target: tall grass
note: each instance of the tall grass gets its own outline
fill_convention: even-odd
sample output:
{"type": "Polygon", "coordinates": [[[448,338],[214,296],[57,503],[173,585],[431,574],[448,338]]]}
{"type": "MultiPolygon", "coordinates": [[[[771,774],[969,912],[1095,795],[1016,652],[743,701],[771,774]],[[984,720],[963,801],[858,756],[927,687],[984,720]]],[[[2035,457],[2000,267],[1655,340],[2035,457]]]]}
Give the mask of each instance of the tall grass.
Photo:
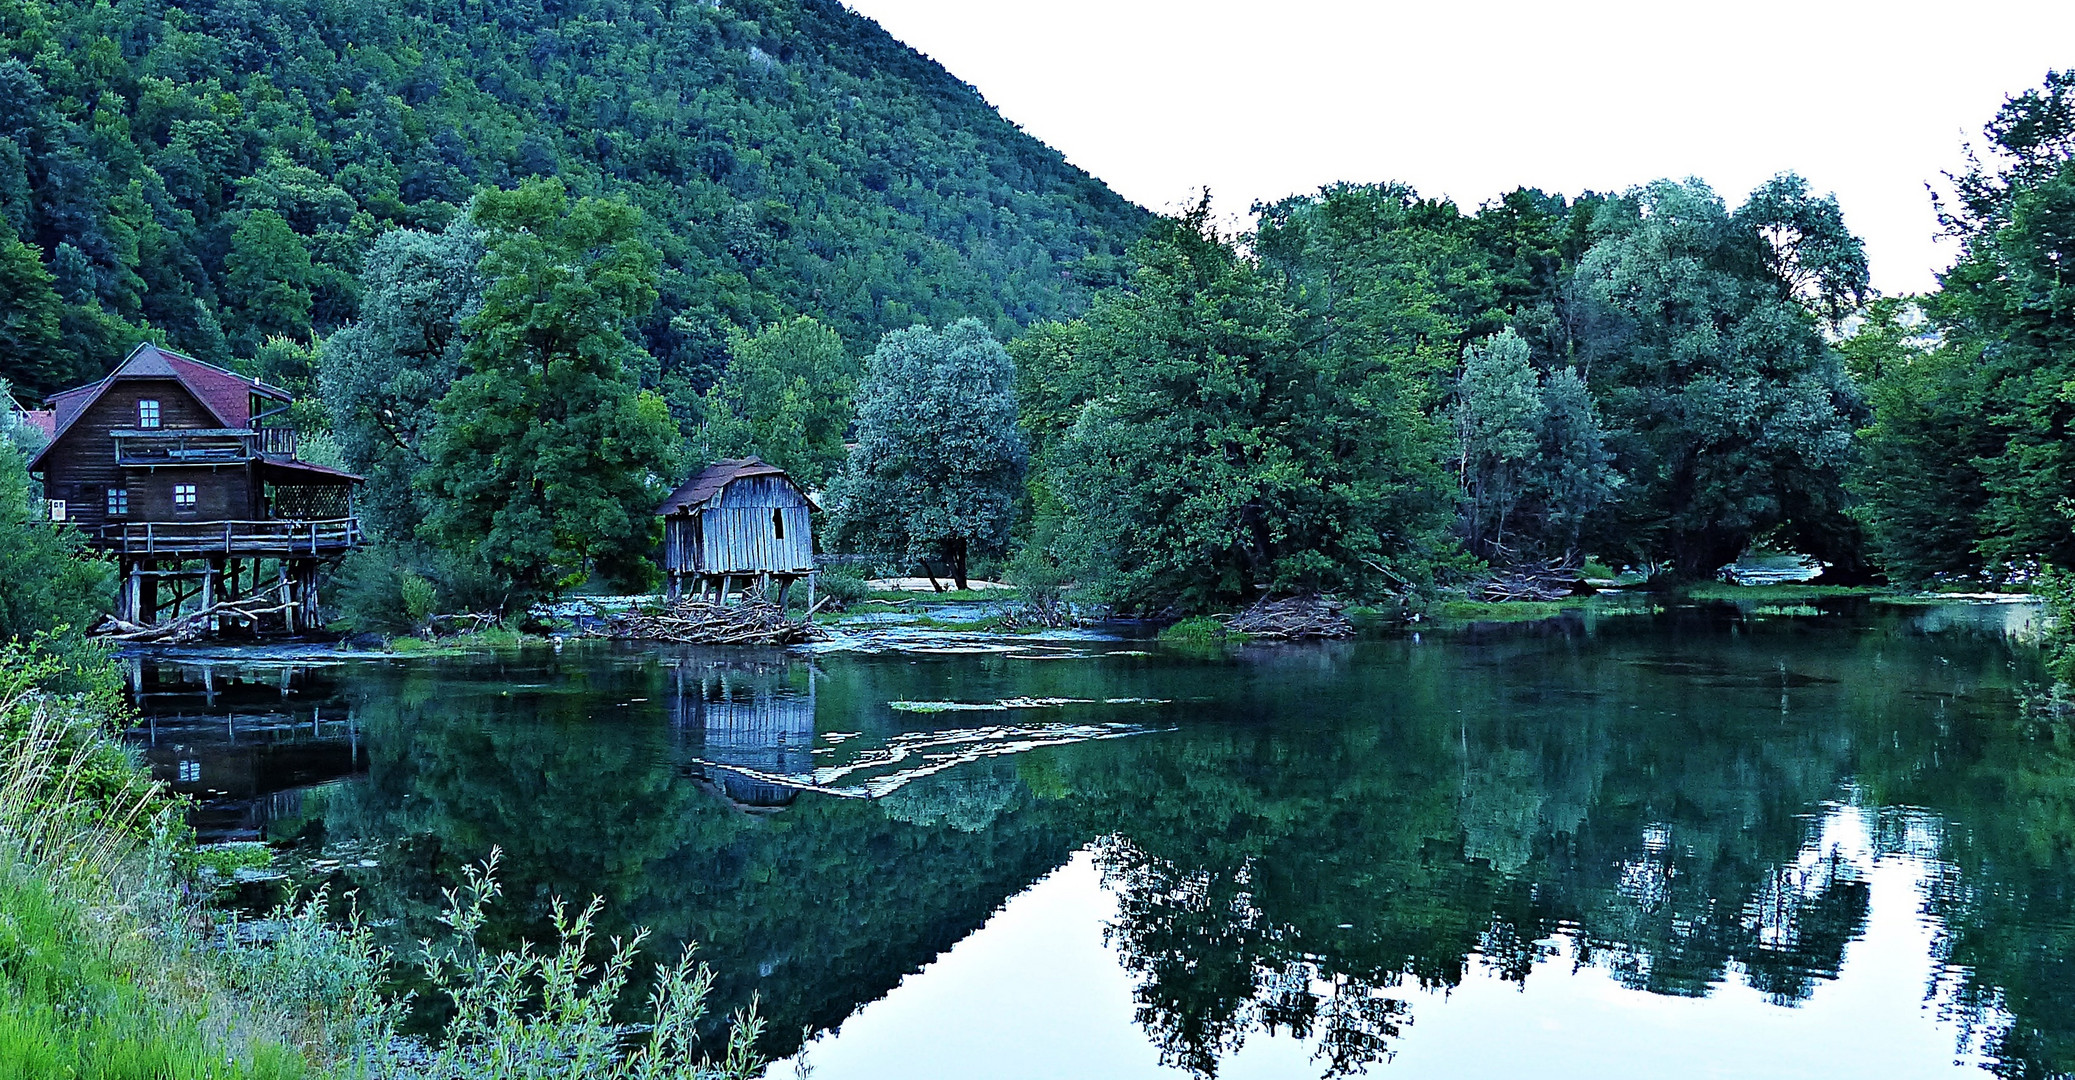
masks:
{"type": "Polygon", "coordinates": [[[602,962],[592,962],[598,901],[576,912],[556,902],[554,951],[485,952],[475,942],[497,888],[495,854],[449,894],[444,941],[421,943],[411,962],[422,966],[455,1013],[434,1046],[413,1045],[395,1034],[406,1003],[385,993],[392,958],[356,918],[333,922],[321,892],[252,925],[226,925],[185,899],[195,853],[177,804],[147,780],[117,737],[111,718],[121,707],[104,677],[84,679],[28,645],[0,643],[0,1078],[7,1080],[491,1080],[742,1080],[762,1071],[753,1047],[762,1029],[753,1008],[735,1017],[720,1061],[694,1056],[714,975],[690,953],[657,972],[649,1025],[616,1024],[612,1011],[630,981],[645,934],[612,941],[602,962]],[[88,687],[68,695],[47,689],[64,683],[88,687]]]}
{"type": "Polygon", "coordinates": [[[213,1006],[211,985],[190,975],[184,934],[169,933],[164,918],[176,908],[163,853],[177,840],[176,808],[137,772],[106,722],[93,692],[59,695],[45,690],[65,673],[51,659],[19,643],[0,646],[0,816],[0,1076],[30,1080],[289,1080],[307,1075],[302,1057],[254,1025],[213,1006]]]}

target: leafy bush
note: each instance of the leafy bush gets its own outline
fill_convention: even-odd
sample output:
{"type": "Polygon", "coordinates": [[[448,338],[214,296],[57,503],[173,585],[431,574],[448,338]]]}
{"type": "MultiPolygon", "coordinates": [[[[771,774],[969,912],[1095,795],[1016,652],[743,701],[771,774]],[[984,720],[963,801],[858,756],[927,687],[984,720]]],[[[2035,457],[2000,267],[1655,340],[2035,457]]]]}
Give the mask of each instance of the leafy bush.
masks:
{"type": "Polygon", "coordinates": [[[1207,616],[1192,616],[1180,620],[1162,630],[1157,637],[1163,644],[1200,647],[1242,642],[1248,639],[1248,635],[1230,631],[1220,620],[1207,616]]]}
{"type": "Polygon", "coordinates": [[[821,572],[816,579],[817,599],[827,598],[822,606],[824,610],[843,610],[871,597],[872,590],[864,578],[848,567],[844,567],[821,572]]]}
{"type": "Polygon", "coordinates": [[[552,922],[560,943],[554,952],[485,953],[475,944],[488,904],[498,893],[495,876],[498,854],[495,850],[481,868],[466,868],[462,887],[446,891],[448,925],[455,931],[453,943],[427,951],[421,962],[436,988],[456,1009],[431,1063],[410,1073],[425,1080],[586,1077],[606,1080],[746,1080],[762,1070],[753,1047],[763,1028],[752,1006],[735,1016],[722,1061],[696,1060],[697,1030],[714,977],[709,967],[695,963],[689,945],[675,965],[659,969],[650,1001],[650,1024],[638,1026],[615,1022],[612,1012],[627,983],[646,930],[614,943],[603,965],[591,963],[593,923],[603,904],[599,898],[574,915],[558,897],[552,904],[552,922]]]}

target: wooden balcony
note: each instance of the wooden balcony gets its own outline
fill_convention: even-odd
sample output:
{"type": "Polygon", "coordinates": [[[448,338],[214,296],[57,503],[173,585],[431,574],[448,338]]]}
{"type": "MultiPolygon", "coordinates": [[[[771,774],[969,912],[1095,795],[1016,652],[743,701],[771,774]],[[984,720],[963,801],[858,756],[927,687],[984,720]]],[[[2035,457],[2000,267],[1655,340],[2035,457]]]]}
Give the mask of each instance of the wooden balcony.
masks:
{"type": "Polygon", "coordinates": [[[360,545],[363,539],[357,517],[299,520],[156,522],[127,522],[103,525],[94,543],[103,549],[126,556],[182,558],[210,557],[301,558],[333,556],[360,545]]]}
{"type": "Polygon", "coordinates": [[[203,466],[245,463],[261,457],[293,458],[296,451],[296,432],[294,428],[274,427],[257,429],[221,428],[116,429],[110,432],[117,464],[126,467],[203,466]]]}

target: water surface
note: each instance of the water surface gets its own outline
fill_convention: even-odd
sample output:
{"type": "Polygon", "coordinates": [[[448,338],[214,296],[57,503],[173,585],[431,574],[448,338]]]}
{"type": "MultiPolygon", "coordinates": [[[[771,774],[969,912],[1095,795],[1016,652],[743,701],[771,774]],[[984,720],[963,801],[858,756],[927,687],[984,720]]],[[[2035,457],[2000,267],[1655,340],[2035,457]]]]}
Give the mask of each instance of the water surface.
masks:
{"type": "Polygon", "coordinates": [[[612,928],[651,927],[659,956],[692,939],[718,974],[718,1014],[758,999],[774,1058],[802,1049],[821,1080],[886,1076],[1784,1076],[2070,1075],[2075,1053],[2075,739],[2022,702],[2043,676],[2020,609],[1989,606],[1902,609],[1855,604],[1810,610],[1696,608],[1340,644],[1190,655],[1129,641],[1078,641],[980,654],[816,654],[584,645],[464,658],[325,662],[162,656],[138,662],[139,740],[159,775],[197,796],[204,835],[280,840],[346,888],[395,941],[431,934],[441,887],[494,846],[503,850],[499,942],[539,936],[552,898],[604,896],[612,928]]]}

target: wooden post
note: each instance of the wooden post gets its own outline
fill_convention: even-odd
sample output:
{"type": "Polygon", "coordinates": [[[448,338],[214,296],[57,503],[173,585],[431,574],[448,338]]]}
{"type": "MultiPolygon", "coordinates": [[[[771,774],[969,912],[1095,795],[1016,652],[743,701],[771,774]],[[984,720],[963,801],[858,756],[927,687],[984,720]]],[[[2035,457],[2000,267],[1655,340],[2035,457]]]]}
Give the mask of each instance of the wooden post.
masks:
{"type": "Polygon", "coordinates": [[[807,577],[807,608],[809,612],[813,611],[816,600],[817,571],[809,571],[807,577]]]}
{"type": "Polygon", "coordinates": [[[278,575],[278,582],[280,589],[280,602],[284,607],[283,614],[286,632],[292,636],[296,631],[296,617],[293,602],[293,587],[290,580],[289,562],[285,558],[277,561],[278,575]]]}
{"type": "Polygon", "coordinates": [[[121,556],[121,572],[124,578],[118,601],[117,617],[128,622],[138,622],[137,610],[140,597],[140,565],[138,560],[128,556],[121,556]]]}
{"type": "MultiPolygon", "coordinates": [[[[198,610],[207,610],[215,601],[217,569],[213,557],[204,560],[200,590],[200,605],[198,610]]],[[[214,631],[217,627],[217,619],[212,616],[208,621],[208,629],[214,631]]]]}
{"type": "Polygon", "coordinates": [[[157,566],[156,560],[141,558],[138,562],[138,597],[135,611],[137,616],[136,621],[142,625],[157,626],[158,596],[158,579],[155,573],[157,566]]]}

